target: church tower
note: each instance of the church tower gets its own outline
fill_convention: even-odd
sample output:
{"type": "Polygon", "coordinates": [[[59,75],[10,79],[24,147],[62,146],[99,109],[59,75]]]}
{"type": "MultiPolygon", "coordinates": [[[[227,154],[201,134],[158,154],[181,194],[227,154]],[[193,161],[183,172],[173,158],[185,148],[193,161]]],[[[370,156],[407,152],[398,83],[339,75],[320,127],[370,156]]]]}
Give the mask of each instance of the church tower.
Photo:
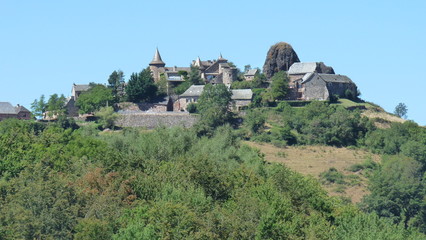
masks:
{"type": "Polygon", "coordinates": [[[161,56],[157,48],[154,56],[152,60],[149,64],[149,67],[151,71],[155,82],[158,82],[160,79],[160,74],[163,73],[164,73],[165,69],[164,70],[165,65],[166,64],[162,61],[161,56]]]}

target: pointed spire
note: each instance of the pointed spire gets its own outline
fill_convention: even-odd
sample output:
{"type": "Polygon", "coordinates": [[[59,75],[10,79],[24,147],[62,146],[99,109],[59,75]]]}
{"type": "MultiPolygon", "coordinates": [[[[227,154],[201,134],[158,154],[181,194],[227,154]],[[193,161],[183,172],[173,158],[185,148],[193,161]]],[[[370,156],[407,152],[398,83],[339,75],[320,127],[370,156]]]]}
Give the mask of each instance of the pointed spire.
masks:
{"type": "Polygon", "coordinates": [[[218,59],[218,61],[225,61],[227,60],[223,58],[221,52],[220,55],[218,59]]]}
{"type": "Polygon", "coordinates": [[[156,48],[156,51],[152,61],[151,60],[150,65],[157,65],[159,64],[164,65],[166,64],[162,61],[161,56],[158,50],[158,48],[156,48]]]}
{"type": "Polygon", "coordinates": [[[201,67],[202,66],[201,61],[199,56],[198,56],[195,62],[194,66],[201,67]]]}

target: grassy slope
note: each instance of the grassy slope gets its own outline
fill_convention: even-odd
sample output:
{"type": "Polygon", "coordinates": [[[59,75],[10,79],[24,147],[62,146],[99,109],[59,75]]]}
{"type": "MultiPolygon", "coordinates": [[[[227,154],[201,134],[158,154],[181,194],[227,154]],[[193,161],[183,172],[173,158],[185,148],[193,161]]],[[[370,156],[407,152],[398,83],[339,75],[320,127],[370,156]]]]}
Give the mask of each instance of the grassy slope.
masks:
{"type": "Polygon", "coordinates": [[[380,128],[387,128],[391,122],[403,122],[407,121],[387,112],[382,108],[374,104],[366,102],[364,103],[357,103],[347,99],[339,99],[339,101],[336,105],[341,105],[347,108],[350,107],[359,106],[363,106],[367,109],[362,111],[362,114],[367,117],[373,119],[378,119],[380,120],[375,122],[376,126],[380,128]]]}
{"type": "Polygon", "coordinates": [[[346,148],[338,148],[326,146],[300,146],[281,148],[276,147],[270,144],[250,142],[244,142],[248,145],[259,149],[265,156],[265,161],[283,163],[288,167],[296,171],[306,175],[310,175],[318,179],[320,174],[332,167],[336,168],[340,172],[352,179],[346,185],[338,184],[322,183],[331,196],[341,196],[350,199],[355,203],[359,202],[364,195],[368,193],[366,188],[367,184],[367,179],[363,176],[362,172],[351,172],[346,169],[354,164],[363,162],[369,158],[377,162],[380,160],[380,156],[372,154],[362,150],[354,150],[346,148]]]}
{"type": "MultiPolygon", "coordinates": [[[[367,158],[371,158],[373,161],[380,162],[380,156],[372,154],[366,151],[332,147],[328,146],[300,146],[281,148],[276,147],[270,144],[263,144],[251,142],[245,142],[249,145],[257,148],[265,154],[266,161],[282,163],[294,170],[303,174],[312,176],[319,179],[319,174],[333,167],[350,179],[346,185],[338,184],[322,183],[326,190],[333,196],[340,196],[351,199],[352,202],[357,203],[368,193],[366,188],[367,184],[367,179],[362,172],[353,173],[345,169],[357,163],[363,163],[367,158]]],[[[362,110],[362,114],[370,118],[375,119],[375,125],[380,128],[385,128],[389,127],[391,122],[403,122],[406,121],[394,115],[388,113],[378,106],[370,103],[357,103],[347,99],[340,99],[337,104],[345,107],[364,106],[367,110],[362,110]]],[[[281,119],[280,114],[270,110],[266,110],[268,116],[266,125],[268,129],[273,125],[280,125],[281,119]]]]}

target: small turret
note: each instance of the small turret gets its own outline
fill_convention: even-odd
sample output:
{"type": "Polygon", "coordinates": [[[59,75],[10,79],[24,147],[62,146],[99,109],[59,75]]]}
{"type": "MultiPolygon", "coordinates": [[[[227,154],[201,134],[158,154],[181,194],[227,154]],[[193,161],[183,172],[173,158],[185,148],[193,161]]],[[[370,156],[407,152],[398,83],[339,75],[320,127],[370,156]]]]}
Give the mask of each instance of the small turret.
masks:
{"type": "Polygon", "coordinates": [[[161,56],[158,50],[158,48],[157,48],[154,56],[152,61],[148,64],[151,66],[152,65],[160,67],[164,67],[165,65],[166,64],[162,61],[161,56]]]}
{"type": "Polygon", "coordinates": [[[160,79],[160,74],[164,72],[165,63],[162,61],[161,56],[157,48],[153,58],[151,62],[149,63],[149,67],[151,71],[155,82],[158,82],[160,79]]]}

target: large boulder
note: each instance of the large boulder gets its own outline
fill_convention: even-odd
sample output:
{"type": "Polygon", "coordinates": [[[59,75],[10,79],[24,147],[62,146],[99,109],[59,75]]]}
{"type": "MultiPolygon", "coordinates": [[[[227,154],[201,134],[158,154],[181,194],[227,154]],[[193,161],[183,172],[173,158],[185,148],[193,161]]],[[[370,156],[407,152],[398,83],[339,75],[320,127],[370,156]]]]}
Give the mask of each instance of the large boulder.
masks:
{"type": "Polygon", "coordinates": [[[326,65],[322,62],[318,62],[317,64],[316,71],[318,73],[331,74],[335,74],[334,69],[331,67],[326,65]]]}
{"type": "Polygon", "coordinates": [[[290,44],[284,42],[280,42],[270,47],[266,57],[265,63],[263,67],[263,71],[268,79],[272,77],[275,73],[281,71],[288,71],[291,65],[296,62],[300,62],[300,61],[296,53],[290,44]]]}

